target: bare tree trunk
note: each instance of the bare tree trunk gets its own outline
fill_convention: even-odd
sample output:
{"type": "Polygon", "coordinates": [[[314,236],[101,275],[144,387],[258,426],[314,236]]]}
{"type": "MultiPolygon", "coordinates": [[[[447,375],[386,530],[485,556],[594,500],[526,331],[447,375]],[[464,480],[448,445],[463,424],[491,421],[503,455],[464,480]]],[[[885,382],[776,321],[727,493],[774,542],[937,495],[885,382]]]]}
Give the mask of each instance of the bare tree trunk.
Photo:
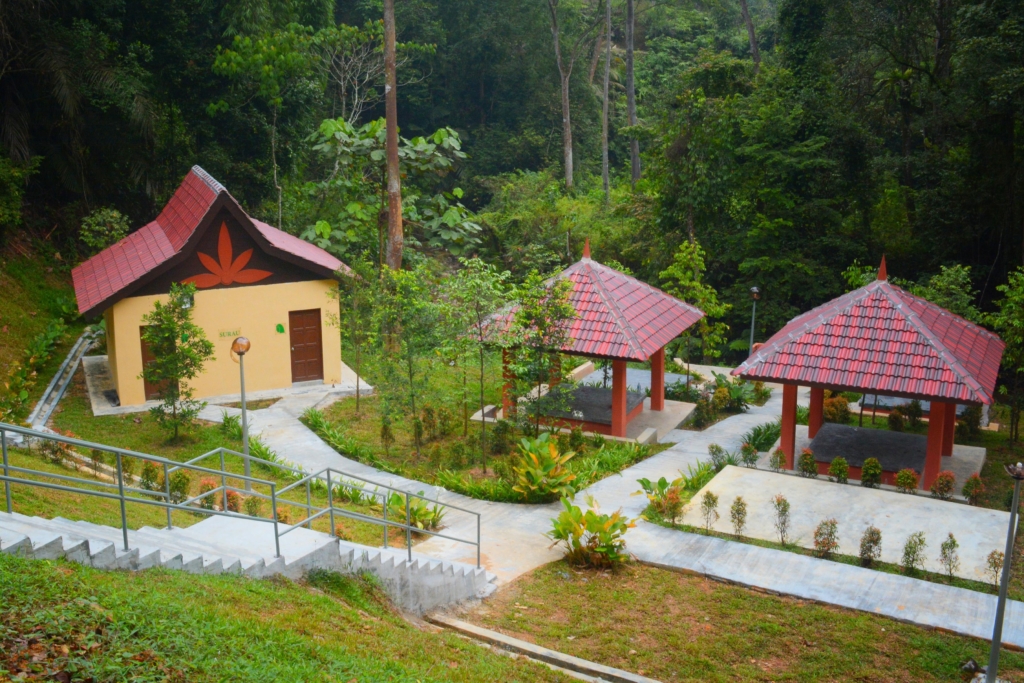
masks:
{"type": "MultiPolygon", "coordinates": [[[[634,47],[635,21],[634,0],[627,0],[626,5],[627,10],[626,25],[626,86],[628,122],[631,127],[637,125],[636,103],[634,73],[634,47]]],[[[630,146],[632,183],[634,187],[636,182],[640,179],[641,172],[638,142],[635,137],[631,137],[630,146]]]]}
{"type": "Polygon", "coordinates": [[[396,36],[394,6],[394,0],[384,0],[384,19],[385,39],[384,44],[385,76],[386,136],[388,213],[388,238],[386,262],[391,269],[398,270],[402,266],[403,234],[400,173],[398,155],[397,92],[396,59],[396,36]]]}
{"type": "Polygon", "coordinates": [[[277,145],[276,126],[278,111],[274,106],[273,113],[273,121],[271,129],[271,141],[274,185],[277,191],[277,202],[278,206],[277,225],[277,229],[282,229],[282,188],[279,181],[278,172],[278,167],[276,151],[277,145]]]}
{"type": "Polygon", "coordinates": [[[747,30],[751,53],[754,64],[755,73],[759,72],[760,62],[760,55],[755,30],[749,10],[747,0],[740,0],[741,14],[747,30]]]}
{"type": "Polygon", "coordinates": [[[563,131],[563,150],[565,183],[566,189],[573,189],[573,164],[571,118],[569,91],[569,80],[571,73],[571,64],[566,68],[563,62],[560,43],[560,33],[557,15],[557,8],[558,0],[547,0],[551,16],[551,27],[557,66],[560,78],[563,131]]]}
{"type": "Polygon", "coordinates": [[[601,56],[604,36],[599,33],[595,40],[595,43],[588,74],[588,84],[592,85],[601,56]]]}
{"type": "Polygon", "coordinates": [[[935,17],[936,33],[934,62],[935,66],[935,76],[937,80],[944,81],[948,79],[950,74],[950,64],[953,46],[952,34],[953,12],[950,0],[937,0],[935,10],[935,17]]]}
{"type": "Polygon", "coordinates": [[[602,120],[602,180],[606,206],[610,201],[609,158],[609,92],[612,36],[611,31],[611,0],[605,0],[605,45],[603,85],[602,120]]]}

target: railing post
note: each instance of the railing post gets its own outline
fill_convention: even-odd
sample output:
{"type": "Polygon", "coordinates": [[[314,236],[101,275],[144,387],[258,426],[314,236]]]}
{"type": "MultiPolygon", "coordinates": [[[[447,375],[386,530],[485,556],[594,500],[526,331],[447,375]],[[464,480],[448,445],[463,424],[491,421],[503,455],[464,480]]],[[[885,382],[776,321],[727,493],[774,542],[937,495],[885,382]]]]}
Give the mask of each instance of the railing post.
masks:
{"type": "MultiPolygon", "coordinates": [[[[5,477],[9,477],[9,467],[6,434],[6,430],[0,430],[0,450],[2,450],[3,469],[5,477]]],[[[6,510],[8,514],[12,513],[12,500],[9,480],[4,482],[6,505],[6,510]]]]}
{"type": "Polygon", "coordinates": [[[306,528],[311,529],[311,480],[307,478],[306,485],[306,507],[307,513],[306,528]]]}
{"type": "Polygon", "coordinates": [[[166,461],[163,465],[165,501],[165,503],[169,505],[166,507],[167,525],[168,530],[172,529],[172,509],[168,506],[173,503],[170,492],[169,471],[166,461]]]}
{"type": "Polygon", "coordinates": [[[383,547],[385,548],[389,547],[388,520],[388,506],[390,493],[389,491],[385,491],[382,498],[383,504],[383,547]]]}
{"type": "Polygon", "coordinates": [[[271,482],[271,499],[275,541],[275,557],[280,558],[280,547],[277,510],[276,491],[276,484],[271,482]]]}
{"type": "Polygon", "coordinates": [[[476,513],[477,519],[477,569],[481,568],[481,517],[480,513],[476,513]]]}
{"type": "Polygon", "coordinates": [[[121,520],[122,526],[124,549],[127,553],[129,549],[127,520],[126,513],[126,504],[124,490],[124,480],[122,454],[118,451],[116,454],[117,474],[121,520]]]}
{"type": "Polygon", "coordinates": [[[411,549],[411,528],[410,505],[410,496],[409,492],[405,492],[406,523],[406,530],[408,559],[411,563],[412,558],[411,549]]]}
{"type": "Polygon", "coordinates": [[[222,477],[221,476],[222,484],[221,486],[222,490],[222,512],[228,512],[228,493],[226,484],[225,467],[225,458],[223,449],[220,450],[220,462],[222,477]]]}
{"type": "Polygon", "coordinates": [[[335,537],[335,522],[333,502],[333,492],[331,478],[331,471],[328,467],[327,474],[328,502],[329,507],[330,529],[330,534],[335,537]]]}

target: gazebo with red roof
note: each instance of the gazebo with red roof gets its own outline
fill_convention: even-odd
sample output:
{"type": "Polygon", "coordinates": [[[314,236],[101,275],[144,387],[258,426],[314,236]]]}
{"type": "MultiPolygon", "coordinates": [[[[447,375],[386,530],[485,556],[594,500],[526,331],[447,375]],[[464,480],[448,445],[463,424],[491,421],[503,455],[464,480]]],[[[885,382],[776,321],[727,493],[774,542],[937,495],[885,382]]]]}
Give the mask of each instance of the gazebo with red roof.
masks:
{"type": "Polygon", "coordinates": [[[991,404],[1004,345],[996,335],[928,301],[907,292],[887,281],[884,256],[876,280],[793,319],[732,372],[745,379],[783,384],[782,432],[780,446],[785,453],[787,469],[794,469],[797,389],[800,385],[811,387],[808,435],[813,439],[822,426],[824,389],[896,396],[931,402],[924,467],[920,485],[927,490],[942,468],[942,457],[952,455],[957,404],[972,405],[991,404]]]}
{"type": "MultiPolygon", "coordinates": [[[[581,259],[548,282],[566,279],[573,283],[570,301],[577,314],[571,325],[567,343],[557,351],[565,354],[612,361],[612,389],[606,390],[610,404],[610,422],[560,417],[556,421],[579,424],[586,430],[625,438],[628,423],[643,410],[643,399],[628,410],[627,362],[651,362],[650,410],[657,411],[665,410],[664,384],[665,346],[705,315],[702,311],[652,286],[593,260],[588,238],[581,259]]],[[[504,415],[508,415],[513,405],[507,384],[503,392],[504,415]]],[[[514,307],[496,316],[501,325],[507,325],[516,312],[514,307]]]]}

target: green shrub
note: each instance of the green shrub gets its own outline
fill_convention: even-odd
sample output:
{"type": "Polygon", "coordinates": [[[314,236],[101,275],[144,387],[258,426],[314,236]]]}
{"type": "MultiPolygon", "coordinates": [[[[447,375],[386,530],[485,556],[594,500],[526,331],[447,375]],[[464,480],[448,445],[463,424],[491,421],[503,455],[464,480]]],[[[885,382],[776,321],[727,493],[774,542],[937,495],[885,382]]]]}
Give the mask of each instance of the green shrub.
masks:
{"type": "Polygon", "coordinates": [[[940,472],[930,488],[932,496],[944,500],[948,500],[952,499],[956,483],[954,473],[948,470],[940,472]]]}
{"type": "Polygon", "coordinates": [[[956,438],[962,442],[977,438],[981,430],[982,406],[968,406],[958,420],[956,424],[956,438]]]}
{"type": "Polygon", "coordinates": [[[437,411],[436,417],[437,425],[437,434],[443,438],[449,436],[454,432],[456,424],[456,420],[452,411],[446,407],[442,406],[437,411]]]}
{"type": "Polygon", "coordinates": [[[240,440],[242,436],[241,420],[240,415],[230,415],[226,410],[222,410],[222,421],[219,426],[220,431],[224,434],[240,440]]]}
{"type": "Polygon", "coordinates": [[[924,551],[927,545],[924,532],[913,532],[907,539],[904,545],[900,567],[904,574],[911,576],[916,575],[917,572],[923,568],[924,556],[924,551]]]}
{"type": "Polygon", "coordinates": [[[710,460],[716,471],[721,471],[726,464],[728,454],[721,446],[715,443],[708,444],[708,453],[710,460]]]}
{"type": "Polygon", "coordinates": [[[715,422],[718,417],[719,410],[716,406],[713,396],[709,392],[703,391],[696,401],[694,409],[691,413],[690,418],[690,423],[698,429],[702,429],[707,426],[715,422]]]}
{"type": "Polygon", "coordinates": [[[747,505],[741,496],[737,496],[730,508],[730,519],[733,525],[734,530],[736,537],[742,537],[745,528],[747,516],[747,505]]]}
{"type": "Polygon", "coordinates": [[[970,476],[965,482],[962,489],[962,494],[971,505],[978,505],[985,491],[985,487],[978,473],[976,473],[970,476]]]}
{"type": "Polygon", "coordinates": [[[171,503],[180,504],[188,499],[192,481],[191,474],[186,470],[180,469],[171,473],[169,487],[171,503]]]}
{"type": "MultiPolygon", "coordinates": [[[[440,528],[445,513],[438,504],[431,506],[427,500],[421,497],[424,491],[420,491],[418,496],[408,496],[408,515],[409,525],[422,530],[435,530],[440,528]]],[[[406,512],[407,496],[393,491],[388,498],[389,519],[402,521],[406,519],[406,512]]]]}
{"type": "Polygon", "coordinates": [[[249,496],[244,499],[243,504],[246,514],[252,517],[262,517],[263,499],[257,496],[249,496]]]}
{"type": "Polygon", "coordinates": [[[89,249],[89,254],[96,254],[127,236],[130,228],[128,218],[114,208],[104,207],[96,209],[83,218],[79,234],[80,239],[89,249]]]}
{"type": "Polygon", "coordinates": [[[438,423],[435,411],[432,406],[427,405],[422,408],[420,422],[424,433],[428,439],[432,440],[437,438],[438,434],[438,423]]]}
{"type": "Polygon", "coordinates": [[[900,411],[904,416],[907,427],[912,430],[916,430],[922,425],[923,411],[920,400],[914,399],[907,404],[901,407],[900,411]]]}
{"type": "Polygon", "coordinates": [[[798,466],[800,476],[810,478],[817,478],[818,474],[818,467],[812,451],[806,448],[802,450],[798,466]]]}
{"type": "Polygon", "coordinates": [[[391,417],[385,414],[381,416],[380,441],[385,450],[386,455],[390,456],[390,448],[395,440],[391,417]]]}
{"type": "Polygon", "coordinates": [[[790,503],[782,494],[778,494],[772,498],[772,506],[775,513],[774,526],[779,536],[781,545],[786,545],[790,523],[790,503]]]}
{"type": "Polygon", "coordinates": [[[816,555],[820,558],[829,560],[839,547],[837,520],[833,518],[821,521],[816,528],[813,541],[816,555]]]}
{"type": "Polygon", "coordinates": [[[461,441],[456,441],[449,446],[449,463],[453,469],[460,469],[466,466],[468,461],[468,456],[467,447],[465,443],[461,441]]]}
{"type": "Polygon", "coordinates": [[[846,397],[840,395],[825,399],[823,403],[823,418],[825,422],[844,424],[849,424],[851,420],[852,414],[849,407],[849,402],[846,397]]]}
{"type": "Polygon", "coordinates": [[[747,468],[756,468],[759,454],[757,449],[753,444],[746,442],[742,444],[740,452],[740,460],[747,468]]]}
{"type": "Polygon", "coordinates": [[[544,433],[532,440],[524,438],[519,444],[520,456],[515,468],[516,483],[513,489],[527,502],[545,502],[558,497],[572,496],[575,491],[570,483],[577,477],[565,467],[574,456],[574,452],[559,453],[557,446],[550,439],[548,434],[544,433]]]}
{"type": "Polygon", "coordinates": [[[769,468],[776,472],[780,472],[784,468],[786,461],[786,455],[781,447],[774,450],[769,459],[769,468]]]}
{"type": "Polygon", "coordinates": [[[841,456],[837,456],[830,464],[828,470],[828,476],[830,481],[844,484],[848,483],[849,469],[848,461],[841,456]]]}
{"type": "Polygon", "coordinates": [[[905,418],[900,408],[894,408],[889,414],[887,420],[889,430],[897,432],[903,432],[905,428],[905,418]]]}
{"type": "Polygon", "coordinates": [[[717,472],[712,463],[703,461],[698,461],[695,466],[688,464],[686,474],[681,474],[682,489],[694,492],[701,490],[713,479],[717,472]]]}
{"type": "Polygon", "coordinates": [[[728,407],[730,400],[730,393],[728,387],[724,386],[719,386],[714,391],[712,395],[712,402],[716,413],[726,409],[728,407]]]}
{"type": "Polygon", "coordinates": [[[142,488],[152,491],[157,490],[160,486],[160,470],[156,464],[148,460],[144,460],[143,463],[140,476],[140,483],[142,488]]]}
{"type": "Polygon", "coordinates": [[[752,444],[758,452],[768,452],[778,439],[781,433],[781,423],[779,419],[771,422],[767,422],[756,426],[743,435],[742,439],[746,443],[752,444]]]}
{"type": "MultiPolygon", "coordinates": [[[[206,494],[218,488],[219,484],[217,480],[212,478],[204,478],[199,481],[198,495],[206,494]]],[[[207,495],[198,501],[200,507],[209,510],[213,510],[215,504],[221,495],[214,494],[212,495],[207,495]]]]}
{"type": "Polygon", "coordinates": [[[502,419],[495,422],[490,433],[490,445],[493,454],[498,455],[508,454],[510,452],[515,430],[514,422],[506,419],[502,419]]]}
{"type": "Polygon", "coordinates": [[[461,474],[451,470],[443,469],[437,473],[435,480],[437,484],[450,491],[478,499],[499,502],[521,502],[521,495],[513,490],[513,485],[504,478],[475,480],[466,478],[461,474]]]}
{"type": "Polygon", "coordinates": [[[228,511],[236,513],[241,512],[243,500],[241,494],[232,490],[228,490],[226,495],[227,501],[227,507],[228,511]]]}
{"type": "Polygon", "coordinates": [[[564,546],[568,563],[575,566],[598,568],[612,568],[622,564],[628,560],[628,555],[625,551],[625,541],[624,536],[627,530],[635,526],[635,522],[625,518],[620,510],[610,514],[602,514],[593,499],[588,499],[588,508],[585,512],[573,504],[568,497],[562,497],[563,508],[558,517],[552,521],[552,529],[547,535],[564,546]]]}
{"type": "Polygon", "coordinates": [[[881,557],[882,539],[881,531],[876,527],[869,525],[865,530],[860,542],[859,556],[862,566],[869,567],[881,557]]]}
{"type": "Polygon", "coordinates": [[[861,468],[861,480],[862,486],[870,488],[877,488],[881,483],[883,470],[879,461],[875,458],[867,458],[861,468]]]}
{"type": "Polygon", "coordinates": [[[642,492],[648,497],[650,508],[674,525],[682,510],[683,503],[680,491],[683,483],[682,478],[669,482],[666,477],[662,477],[655,483],[646,478],[639,479],[638,483],[642,486],[642,492]]]}
{"type": "Polygon", "coordinates": [[[98,475],[100,467],[105,464],[106,456],[103,450],[92,448],[94,449],[90,449],[90,461],[91,461],[94,473],[98,475]]]}
{"type": "Polygon", "coordinates": [[[910,494],[916,494],[919,482],[918,474],[913,470],[909,468],[905,468],[896,473],[895,480],[895,484],[900,492],[910,494]]]}
{"type": "Polygon", "coordinates": [[[1005,556],[1002,551],[994,550],[986,557],[986,575],[994,587],[998,588],[1000,584],[1003,565],[1005,556]]]}
{"type": "Polygon", "coordinates": [[[719,499],[717,495],[711,491],[705,491],[701,499],[700,507],[702,519],[704,520],[705,531],[709,536],[711,527],[719,518],[717,510],[719,499]]]}
{"type": "Polygon", "coordinates": [[[940,545],[940,552],[939,561],[949,579],[952,580],[960,567],[960,562],[958,554],[959,545],[952,533],[948,533],[948,538],[940,545]]]}

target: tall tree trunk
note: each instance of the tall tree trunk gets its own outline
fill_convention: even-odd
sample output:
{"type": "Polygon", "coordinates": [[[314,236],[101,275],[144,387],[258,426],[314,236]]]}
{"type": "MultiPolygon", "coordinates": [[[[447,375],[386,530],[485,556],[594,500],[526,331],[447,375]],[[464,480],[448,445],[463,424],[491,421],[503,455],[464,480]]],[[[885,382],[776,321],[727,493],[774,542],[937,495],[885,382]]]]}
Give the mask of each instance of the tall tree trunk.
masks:
{"type": "Polygon", "coordinates": [[[602,118],[602,179],[606,206],[610,201],[609,158],[609,92],[612,36],[611,31],[611,0],[605,0],[605,45],[603,85],[602,118]]]}
{"type": "Polygon", "coordinates": [[[740,0],[741,14],[746,27],[749,41],[752,59],[754,63],[754,68],[756,74],[759,70],[761,60],[754,26],[749,10],[747,0],[740,0]]]}
{"type": "Polygon", "coordinates": [[[396,49],[396,36],[394,6],[394,0],[384,0],[384,19],[385,39],[384,44],[385,80],[386,134],[388,215],[388,238],[386,262],[391,269],[396,270],[400,269],[402,264],[402,252],[404,239],[402,221],[401,188],[398,152],[396,49]]]}
{"type": "Polygon", "coordinates": [[[950,64],[953,47],[952,29],[953,13],[951,0],[937,0],[935,8],[935,16],[936,34],[934,59],[935,67],[935,79],[942,81],[948,80],[950,74],[950,64]]]}
{"type": "MultiPolygon", "coordinates": [[[[627,10],[626,25],[626,86],[628,122],[630,126],[636,126],[637,122],[634,74],[634,45],[635,21],[634,0],[627,0],[626,5],[627,10]]],[[[641,171],[639,151],[639,144],[635,137],[631,136],[630,147],[632,183],[634,187],[636,182],[640,179],[641,171]]]]}
{"type": "Polygon", "coordinates": [[[279,181],[278,172],[278,167],[276,151],[277,147],[276,125],[278,114],[278,110],[276,106],[273,109],[273,120],[271,128],[271,141],[274,185],[277,191],[277,202],[278,206],[277,225],[278,230],[282,229],[282,188],[279,181]]]}
{"type": "Polygon", "coordinates": [[[602,53],[602,49],[604,39],[604,35],[598,34],[595,40],[595,44],[588,73],[588,84],[592,85],[602,53]]]}
{"type": "Polygon", "coordinates": [[[571,63],[567,68],[563,61],[560,43],[560,33],[557,15],[557,8],[558,0],[547,0],[551,16],[551,27],[557,66],[560,78],[563,131],[563,150],[565,183],[566,189],[573,189],[573,161],[571,120],[569,90],[569,81],[571,74],[571,63]]]}

